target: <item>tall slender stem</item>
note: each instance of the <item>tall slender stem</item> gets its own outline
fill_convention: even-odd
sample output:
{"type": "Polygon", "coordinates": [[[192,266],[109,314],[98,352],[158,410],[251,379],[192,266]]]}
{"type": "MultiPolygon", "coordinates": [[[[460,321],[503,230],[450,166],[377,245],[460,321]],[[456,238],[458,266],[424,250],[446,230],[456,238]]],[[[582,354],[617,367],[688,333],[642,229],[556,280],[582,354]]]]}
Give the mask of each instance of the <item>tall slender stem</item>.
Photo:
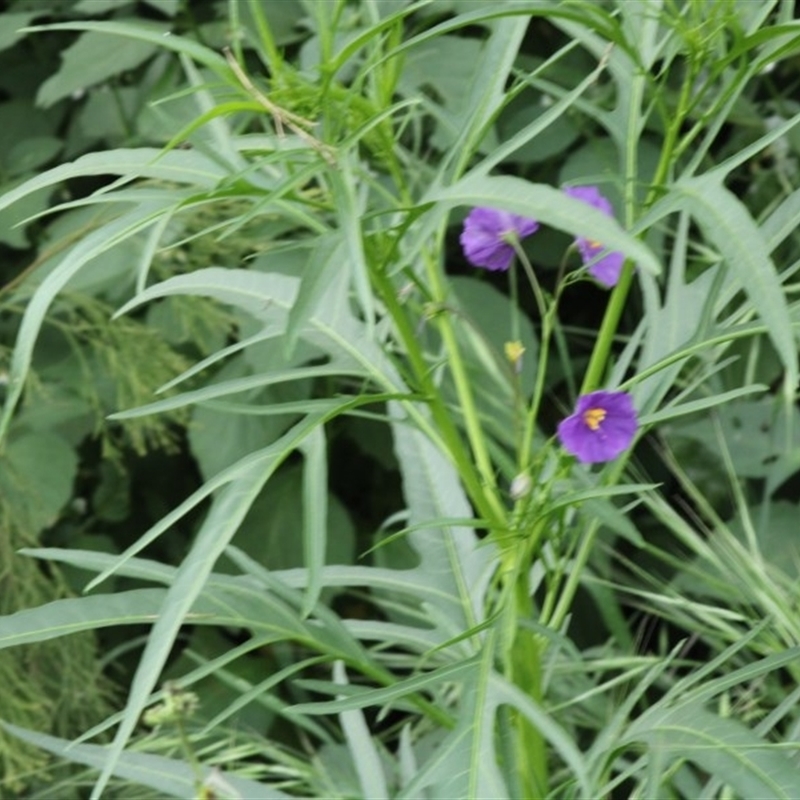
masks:
{"type": "MultiPolygon", "coordinates": [[[[447,362],[450,370],[461,409],[466,432],[477,470],[482,482],[486,504],[493,510],[490,519],[505,523],[507,510],[498,493],[496,479],[479,414],[475,402],[465,366],[456,337],[451,318],[447,313],[436,315],[435,319],[447,356],[447,362]]],[[[445,291],[438,263],[427,251],[424,255],[430,287],[435,299],[441,303],[445,297],[445,291]]]]}
{"type": "MultiPolygon", "coordinates": [[[[634,264],[626,261],[618,283],[611,296],[581,389],[583,395],[599,386],[604,375],[611,347],[633,278],[634,264]]],[[[677,150],[680,131],[689,108],[695,74],[691,69],[685,76],[674,117],[668,127],[653,181],[644,204],[646,209],[655,200],[662,184],[667,178],[677,150]]],[[[542,623],[558,629],[567,615],[592,550],[600,522],[592,520],[576,553],[567,581],[559,595],[558,601],[551,616],[542,623]]],[[[613,484],[620,478],[626,462],[624,454],[610,469],[607,482],[613,484]]],[[[626,200],[628,223],[632,222],[632,184],[629,180],[626,184],[626,200]]]]}

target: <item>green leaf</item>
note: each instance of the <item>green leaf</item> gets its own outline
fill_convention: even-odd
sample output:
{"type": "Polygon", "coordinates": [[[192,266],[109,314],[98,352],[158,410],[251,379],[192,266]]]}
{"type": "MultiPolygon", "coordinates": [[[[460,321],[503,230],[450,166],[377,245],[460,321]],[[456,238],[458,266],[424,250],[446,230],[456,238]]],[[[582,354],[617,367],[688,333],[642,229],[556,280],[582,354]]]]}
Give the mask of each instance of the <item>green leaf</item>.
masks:
{"type": "Polygon", "coordinates": [[[56,520],[58,513],[71,497],[78,464],[76,453],[66,441],[52,432],[26,433],[11,439],[0,458],[0,489],[5,507],[9,509],[13,520],[29,534],[38,533],[56,520]]]}
{"type": "Polygon", "coordinates": [[[690,415],[697,412],[735,401],[750,394],[766,392],[769,388],[765,385],[758,384],[744,387],[697,400],[675,405],[669,405],[658,411],[641,417],[640,425],[653,426],[668,420],[690,415]]]}
{"type": "Polygon", "coordinates": [[[96,595],[58,600],[44,605],[0,617],[0,649],[35,642],[44,641],[80,631],[97,629],[116,625],[148,623],[154,621],[165,593],[164,589],[138,589],[106,595],[96,595]]]}
{"type": "Polygon", "coordinates": [[[23,28],[32,20],[47,13],[46,9],[43,8],[37,11],[13,12],[0,14],[0,51],[9,48],[18,40],[24,36],[23,28]]]}
{"type": "MultiPolygon", "coordinates": [[[[489,30],[489,36],[481,42],[481,50],[473,62],[456,57],[454,62],[465,73],[464,65],[474,63],[475,73],[458,96],[458,109],[453,120],[458,137],[454,144],[458,162],[465,163],[462,153],[480,150],[492,150],[496,135],[492,124],[507,101],[507,85],[512,81],[521,45],[529,28],[529,18],[525,15],[515,15],[489,21],[486,26],[489,30]]],[[[475,40],[462,34],[455,39],[460,42],[474,42],[475,40]]],[[[439,48],[441,42],[451,38],[446,36],[435,40],[435,48],[439,48]]],[[[437,72],[445,72],[450,65],[441,63],[437,72]]]]}
{"type": "MultiPolygon", "coordinates": [[[[412,570],[399,570],[362,566],[337,565],[324,567],[321,577],[325,586],[330,588],[365,586],[411,598],[415,605],[420,602],[429,604],[441,601],[441,593],[425,574],[412,570]]],[[[125,558],[92,550],[81,550],[54,548],[30,548],[20,551],[25,555],[55,561],[107,576],[117,574],[137,579],[169,584],[174,580],[176,568],[126,554],[125,558]]],[[[308,576],[306,570],[293,568],[256,573],[263,577],[268,576],[293,590],[302,590],[307,586],[308,576]]],[[[240,551],[238,547],[230,546],[225,554],[238,564],[245,562],[254,569],[257,562],[240,551]]],[[[237,585],[230,576],[215,573],[209,581],[210,586],[225,588],[237,585]]],[[[425,638],[424,651],[441,643],[442,637],[425,638]]],[[[183,509],[184,513],[211,493],[206,491],[183,509]]],[[[212,490],[224,485],[224,481],[211,486],[212,490]]],[[[181,516],[176,516],[167,523],[174,523],[181,516]]],[[[161,532],[169,526],[159,523],[161,532]]]]}
{"type": "Polygon", "coordinates": [[[181,5],[181,0],[143,0],[146,4],[154,8],[162,13],[166,16],[173,17],[179,12],[181,5]]]}
{"type": "MultiPolygon", "coordinates": [[[[157,51],[154,43],[134,40],[120,41],[114,37],[91,31],[82,35],[62,53],[63,62],[59,71],[44,82],[37,93],[36,104],[47,107],[64,98],[139,65],[157,51]]],[[[169,34],[168,26],[151,22],[148,27],[157,35],[169,34]]]]}
{"type": "Polygon", "coordinates": [[[334,291],[335,286],[344,284],[341,277],[346,256],[346,250],[339,237],[327,236],[320,236],[303,272],[296,299],[291,305],[283,345],[287,357],[291,356],[302,331],[323,304],[329,305],[334,302],[348,303],[349,299],[346,291],[334,291]]]}
{"type": "Polygon", "coordinates": [[[434,687],[443,683],[463,680],[468,673],[474,671],[476,663],[474,658],[446,665],[430,671],[397,681],[392,686],[373,689],[365,689],[361,687],[354,687],[355,691],[337,699],[329,701],[321,701],[298,704],[292,707],[296,712],[313,715],[340,713],[375,706],[383,706],[423,690],[430,691],[434,687]]]}
{"type": "Polygon", "coordinates": [[[149,287],[119,309],[115,316],[124,314],[144,303],[152,300],[179,294],[196,295],[211,297],[222,303],[236,306],[245,310],[257,319],[266,319],[276,306],[286,311],[294,305],[300,281],[295,278],[277,273],[266,274],[254,271],[225,269],[218,266],[194,271],[190,274],[176,276],[149,287]]]}
{"type": "Polygon", "coordinates": [[[8,160],[12,168],[10,175],[17,175],[37,169],[49,162],[62,150],[63,143],[59,138],[52,136],[29,136],[23,140],[16,143],[11,149],[8,155],[8,160]]]}
{"type": "MultiPolygon", "coordinates": [[[[508,296],[483,280],[469,276],[457,276],[450,280],[466,323],[457,327],[457,334],[472,347],[478,348],[475,339],[480,339],[483,344],[490,347],[495,357],[494,363],[490,365],[476,359],[466,364],[470,372],[471,385],[475,387],[483,384],[488,393],[502,394],[502,402],[506,404],[505,413],[512,415],[512,373],[504,353],[504,344],[512,338],[511,325],[512,314],[517,312],[508,296]]],[[[538,358],[538,341],[531,319],[519,309],[519,337],[525,350],[520,377],[521,387],[525,393],[532,392],[538,358]]],[[[500,410],[494,409],[495,415],[500,410]]]]}
{"type": "Polygon", "coordinates": [[[302,615],[307,617],[317,604],[322,587],[322,569],[325,565],[328,534],[327,527],[328,505],[328,490],[327,451],[323,427],[318,427],[304,441],[301,448],[305,456],[305,467],[303,473],[303,490],[302,494],[304,563],[308,573],[308,582],[302,615]]]}
{"type": "Polygon", "coordinates": [[[800,219],[800,189],[797,189],[784,199],[780,204],[761,225],[761,234],[769,251],[773,251],[792,234],[797,230],[800,219]]]}
{"type": "Polygon", "coordinates": [[[484,43],[478,39],[456,36],[442,36],[413,48],[413,57],[408,59],[400,76],[399,90],[408,95],[419,96],[422,87],[433,90],[441,102],[436,111],[436,127],[431,142],[438,150],[445,152],[451,147],[462,132],[466,115],[474,109],[469,105],[470,93],[478,78],[485,77],[479,70],[484,43]]]}
{"type": "MultiPolygon", "coordinates": [[[[749,512],[756,525],[758,549],[763,559],[776,569],[781,571],[793,581],[800,579],[800,541],[797,536],[798,506],[782,499],[770,503],[753,505],[749,512]]],[[[727,524],[728,528],[744,545],[747,541],[744,522],[740,516],[727,524]]]]}
{"type": "Polygon", "coordinates": [[[0,196],[0,210],[4,209],[37,190],[55,185],[71,178],[102,175],[119,175],[128,180],[147,178],[191,184],[211,189],[229,174],[211,159],[194,150],[178,150],[165,153],[157,148],[138,148],[113,150],[87,154],[70,163],[58,166],[32,178],[0,196]]]}
{"type": "MultiPolygon", "coordinates": [[[[193,455],[197,460],[203,477],[207,479],[217,474],[251,452],[273,443],[297,418],[296,413],[278,415],[234,413],[228,408],[221,409],[213,405],[199,405],[194,408],[189,428],[189,439],[193,455]]],[[[283,401],[299,401],[302,414],[302,403],[309,395],[311,382],[303,379],[256,389],[240,396],[242,409],[270,408],[274,410],[283,401]]],[[[239,355],[229,360],[215,376],[216,380],[206,388],[234,385],[236,380],[253,378],[252,373],[244,359],[239,355]]],[[[281,377],[281,373],[271,375],[266,370],[263,377],[281,377]]]]}
{"type": "Polygon", "coordinates": [[[90,233],[78,244],[72,248],[60,264],[48,275],[37,289],[25,310],[12,357],[9,378],[8,390],[0,423],[0,441],[4,436],[17,403],[21,395],[31,362],[34,347],[42,324],[52,302],[57,295],[88,261],[151,224],[153,219],[163,212],[163,207],[157,204],[143,204],[137,208],[90,233]]]}
{"type": "MultiPolygon", "coordinates": [[[[474,530],[464,526],[431,527],[415,529],[408,534],[407,541],[420,556],[420,564],[414,571],[423,574],[441,592],[441,600],[430,611],[433,624],[441,626],[448,640],[454,632],[472,628],[482,620],[484,612],[484,594],[496,563],[495,548],[477,540],[474,530]]],[[[399,405],[392,403],[389,414],[396,420],[392,425],[396,452],[400,468],[410,527],[445,519],[469,519],[473,513],[453,464],[438,450],[422,432],[405,420],[405,414],[399,405]]]]}
{"type": "Polygon", "coordinates": [[[331,376],[342,376],[365,377],[362,371],[346,363],[332,362],[326,365],[302,367],[253,375],[210,384],[202,388],[109,416],[113,419],[130,419],[186,406],[190,404],[202,402],[290,381],[302,381],[315,378],[331,376]]]}
{"type": "MultiPolygon", "coordinates": [[[[160,756],[137,752],[125,752],[118,760],[114,772],[115,777],[157,790],[158,795],[185,798],[197,796],[197,774],[194,767],[184,762],[160,756]]],[[[18,738],[73,763],[78,763],[99,769],[106,760],[108,747],[88,744],[78,744],[6,723],[0,723],[4,729],[18,738]]],[[[208,787],[215,797],[223,797],[231,789],[241,797],[250,800],[284,800],[290,797],[279,790],[251,780],[227,773],[220,773],[218,768],[199,766],[202,785],[208,787]]]]}
{"type": "Polygon", "coordinates": [[[680,759],[687,759],[732,788],[736,795],[745,798],[773,798],[777,800],[793,800],[797,795],[797,788],[800,783],[800,769],[780,751],[735,720],[722,718],[694,704],[668,709],[658,707],[646,712],[632,724],[621,740],[622,744],[644,743],[649,746],[649,760],[662,764],[662,769],[680,759]]]}
{"type": "MultiPolygon", "coordinates": [[[[792,406],[790,417],[782,413],[771,395],[756,399],[732,401],[719,407],[717,414],[737,476],[761,478],[768,476],[780,462],[798,452],[800,448],[800,412],[792,406]]],[[[686,437],[702,443],[709,451],[721,459],[721,446],[716,429],[705,418],[682,420],[672,423],[668,429],[671,437],[686,437]]]]}
{"type": "Polygon", "coordinates": [[[178,633],[195,600],[200,596],[215,563],[229,543],[264,484],[282,462],[320,424],[316,418],[308,417],[292,429],[277,443],[242,461],[228,484],[215,496],[211,509],[196,536],[191,550],[182,562],[166,595],[134,675],[123,717],[92,795],[94,799],[99,798],[112,775],[174,645],[178,633]]]}
{"type": "Polygon", "coordinates": [[[25,172],[11,157],[12,150],[17,146],[24,152],[27,139],[57,138],[58,128],[57,114],[32,107],[30,101],[19,98],[6,100],[0,104],[0,162],[4,173],[9,176],[18,176],[25,172]]]}
{"type": "MultiPolygon", "coordinates": [[[[363,797],[378,800],[388,800],[389,794],[378,748],[362,712],[358,710],[342,711],[339,716],[341,724],[352,760],[358,775],[363,797]]],[[[343,664],[339,661],[334,664],[334,677],[337,683],[347,685],[347,675],[343,664]]]]}
{"type": "MultiPolygon", "coordinates": [[[[47,210],[50,205],[52,187],[45,187],[24,196],[14,207],[0,209],[0,242],[17,249],[26,249],[30,247],[30,243],[26,230],[26,224],[29,219],[47,210]]],[[[24,183],[24,177],[0,187],[0,198],[3,192],[10,192],[24,183]]]]}
{"type": "Polygon", "coordinates": [[[97,33],[127,37],[175,52],[184,54],[207,67],[223,78],[233,82],[232,72],[225,59],[217,53],[191,39],[175,35],[162,25],[142,22],[132,23],[109,21],[88,21],[86,22],[68,22],[27,28],[24,32],[37,32],[59,30],[88,31],[97,33]]]}
{"type": "MultiPolygon", "coordinates": [[[[299,465],[284,468],[269,482],[253,505],[237,534],[236,545],[259,563],[271,570],[287,570],[303,566],[307,546],[304,540],[306,535],[306,517],[302,469],[299,465]]],[[[353,527],[346,510],[334,496],[327,494],[327,482],[322,482],[318,490],[326,493],[320,500],[321,509],[328,508],[325,516],[315,522],[319,527],[318,537],[325,537],[326,542],[310,546],[317,549],[312,558],[319,560],[317,581],[321,581],[324,574],[322,570],[326,559],[336,563],[350,563],[353,559],[355,542],[353,527]]],[[[310,573],[306,585],[312,584],[310,573]]]]}
{"type": "MultiPolygon", "coordinates": [[[[501,144],[491,150],[478,166],[473,169],[473,174],[485,174],[502,162],[526,164],[544,162],[566,151],[581,134],[578,124],[567,111],[572,108],[583,93],[596,82],[600,67],[590,73],[572,90],[547,107],[531,102],[532,93],[525,91],[518,95],[506,106],[497,122],[498,131],[501,144]]],[[[530,80],[575,47],[576,42],[569,42],[564,48],[537,67],[530,80]]]]}
{"type": "Polygon", "coordinates": [[[514,685],[495,673],[490,676],[490,691],[496,704],[505,704],[518,710],[525,715],[558,754],[569,768],[576,781],[580,791],[577,796],[582,797],[592,797],[591,785],[586,766],[585,759],[572,737],[532,698],[514,685]]]}
{"type": "MultiPolygon", "coordinates": [[[[125,313],[143,302],[176,294],[195,294],[214,298],[221,302],[242,308],[269,326],[276,336],[285,331],[290,310],[296,300],[299,284],[296,278],[273,272],[267,273],[213,267],[174,277],[148,288],[119,310],[117,314],[125,313]]],[[[405,387],[390,358],[370,334],[368,327],[339,303],[318,305],[316,314],[309,320],[304,339],[337,360],[337,364],[284,371],[283,380],[319,374],[344,374],[367,375],[386,392],[405,392],[405,387]]],[[[273,377],[254,376],[254,384],[239,383],[237,391],[277,382],[273,377]]],[[[162,404],[153,404],[133,414],[151,413],[162,408],[162,404]]],[[[197,401],[199,396],[188,392],[184,397],[197,401]]]]}
{"type": "Polygon", "coordinates": [[[136,0],[78,0],[72,8],[72,12],[80,15],[91,16],[95,16],[103,14],[113,10],[128,9],[136,0]]]}
{"type": "Polygon", "coordinates": [[[771,339],[787,371],[787,380],[792,387],[798,384],[797,348],[790,315],[777,269],[770,256],[770,249],[746,207],[735,195],[723,186],[720,179],[711,174],[679,181],[669,195],[660,201],[652,208],[648,217],[657,219],[677,210],[687,210],[698,222],[707,238],[717,249],[768,330],[771,339]]]}

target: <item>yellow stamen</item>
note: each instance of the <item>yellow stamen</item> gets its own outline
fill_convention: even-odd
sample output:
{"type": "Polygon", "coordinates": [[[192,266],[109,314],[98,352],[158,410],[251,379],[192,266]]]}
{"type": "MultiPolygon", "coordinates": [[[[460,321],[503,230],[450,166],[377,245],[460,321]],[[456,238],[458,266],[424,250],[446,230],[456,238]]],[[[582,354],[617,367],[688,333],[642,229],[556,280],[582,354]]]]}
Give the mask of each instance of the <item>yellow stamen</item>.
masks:
{"type": "Polygon", "coordinates": [[[599,429],[601,424],[606,417],[607,413],[605,409],[599,408],[592,408],[583,413],[583,418],[585,423],[590,430],[595,431],[599,429]]]}
{"type": "Polygon", "coordinates": [[[591,249],[600,249],[604,246],[599,242],[595,240],[587,240],[587,243],[591,249]]]}

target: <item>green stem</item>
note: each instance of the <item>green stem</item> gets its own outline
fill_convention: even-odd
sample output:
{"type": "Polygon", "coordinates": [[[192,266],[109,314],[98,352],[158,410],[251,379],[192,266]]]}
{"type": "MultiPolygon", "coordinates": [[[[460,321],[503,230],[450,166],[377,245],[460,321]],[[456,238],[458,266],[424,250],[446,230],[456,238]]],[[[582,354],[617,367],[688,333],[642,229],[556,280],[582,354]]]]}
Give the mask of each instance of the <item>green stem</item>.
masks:
{"type": "MultiPolygon", "coordinates": [[[[460,352],[451,319],[448,314],[443,313],[436,316],[436,323],[447,354],[447,361],[454,383],[468,439],[482,485],[482,495],[485,499],[484,505],[492,509],[487,518],[504,524],[507,517],[507,511],[499,495],[494,471],[464,362],[460,352]]],[[[426,266],[431,292],[435,302],[443,303],[446,295],[441,274],[436,261],[429,253],[425,253],[426,266]]]]}
{"type": "Polygon", "coordinates": [[[585,375],[579,394],[586,394],[594,390],[602,383],[608,359],[618,326],[632,282],[634,273],[634,266],[632,262],[626,261],[624,265],[618,282],[611,295],[585,375]]]}
{"type": "Polygon", "coordinates": [[[516,264],[512,264],[509,273],[509,278],[511,302],[511,326],[510,337],[511,341],[520,341],[520,315],[518,289],[518,280],[516,268],[516,264]]]}
{"type": "MultiPolygon", "coordinates": [[[[508,548],[502,555],[503,587],[499,600],[503,610],[503,625],[501,637],[502,659],[506,678],[537,703],[542,701],[541,670],[542,649],[534,632],[518,623],[521,619],[533,619],[533,606],[530,593],[529,572],[536,537],[517,539],[517,546],[508,548]]],[[[519,710],[511,710],[511,722],[516,733],[514,750],[515,774],[519,777],[518,796],[533,798],[545,797],[547,793],[547,752],[545,742],[539,730],[519,710]]]]}
{"type": "MultiPolygon", "coordinates": [[[[517,761],[521,774],[523,796],[529,798],[540,798],[548,796],[547,753],[544,737],[532,722],[519,711],[514,712],[517,734],[517,761]]],[[[542,700],[541,677],[541,661],[542,649],[533,632],[526,628],[520,627],[514,644],[512,677],[514,684],[528,695],[539,706],[542,700]]],[[[529,607],[530,599],[526,597],[529,607]]]]}
{"type": "MultiPolygon", "coordinates": [[[[571,564],[566,584],[559,594],[558,601],[552,614],[547,618],[542,618],[541,623],[556,631],[561,627],[571,608],[572,602],[584,573],[584,568],[593,549],[596,536],[600,526],[600,522],[594,518],[589,524],[585,535],[571,564]]],[[[609,476],[609,484],[613,485],[620,478],[627,459],[623,455],[612,467],[609,476]]]]}
{"type": "MultiPolygon", "coordinates": [[[[633,279],[634,265],[626,260],[619,280],[610,298],[582,385],[580,394],[585,394],[594,390],[602,383],[613,341],[616,335],[619,322],[633,279]]],[[[685,76],[675,115],[667,131],[652,184],[644,204],[645,208],[652,204],[668,174],[677,144],[681,127],[691,100],[691,88],[695,77],[692,73],[685,76]]],[[[632,222],[634,199],[632,195],[636,170],[635,159],[635,152],[631,146],[629,153],[628,174],[626,184],[626,215],[628,224],[632,222]]]]}
{"type": "MultiPolygon", "coordinates": [[[[266,65],[270,70],[273,86],[275,83],[275,77],[283,65],[283,60],[276,44],[269,24],[263,9],[263,5],[257,0],[249,0],[250,11],[255,22],[263,54],[266,58],[266,65]]],[[[237,5],[238,0],[231,0],[231,6],[237,5]]],[[[237,54],[237,60],[244,64],[243,59],[237,54]]]]}
{"type": "Polygon", "coordinates": [[[437,324],[445,347],[448,352],[448,362],[453,378],[463,417],[468,439],[483,486],[486,499],[493,511],[490,517],[505,521],[506,510],[498,494],[496,479],[486,443],[464,363],[459,350],[454,331],[449,316],[442,314],[437,317],[437,324]]]}
{"type": "Polygon", "coordinates": [[[178,714],[174,721],[177,729],[179,742],[186,762],[188,763],[194,776],[194,782],[198,797],[202,797],[204,780],[202,765],[199,761],[185,727],[184,719],[178,714]]]}
{"type": "Polygon", "coordinates": [[[371,277],[391,317],[398,335],[402,342],[415,378],[427,400],[436,425],[447,448],[448,453],[460,475],[468,495],[482,517],[497,526],[504,526],[506,517],[503,506],[489,501],[474,463],[465,447],[460,434],[450,415],[438,389],[431,377],[429,367],[422,353],[413,327],[397,296],[395,287],[382,268],[371,269],[371,277]]]}
{"type": "MultiPolygon", "coordinates": [[[[633,279],[634,265],[626,260],[620,279],[611,296],[581,389],[581,395],[590,392],[599,386],[603,378],[612,344],[626,299],[633,279]]],[[[645,208],[652,204],[660,191],[660,187],[667,177],[674,158],[681,128],[691,101],[694,73],[690,72],[685,76],[675,115],[667,131],[657,167],[650,190],[645,201],[645,208]]],[[[594,545],[597,532],[600,526],[598,521],[592,520],[574,558],[566,583],[559,595],[558,601],[552,614],[548,619],[542,618],[542,623],[558,630],[568,613],[594,545]]],[[[635,164],[629,163],[626,197],[626,208],[629,224],[633,209],[633,181],[629,179],[634,175],[635,164]]],[[[620,479],[628,457],[622,456],[609,470],[608,483],[613,485],[620,479]]]]}
{"type": "Polygon", "coordinates": [[[544,390],[549,353],[550,341],[553,330],[558,297],[548,306],[543,292],[524,250],[515,242],[515,249],[520,262],[525,270],[532,288],[542,322],[541,338],[537,363],[537,370],[531,402],[526,417],[524,429],[519,449],[518,466],[520,473],[526,472],[530,465],[530,457],[537,417],[544,390]]]}

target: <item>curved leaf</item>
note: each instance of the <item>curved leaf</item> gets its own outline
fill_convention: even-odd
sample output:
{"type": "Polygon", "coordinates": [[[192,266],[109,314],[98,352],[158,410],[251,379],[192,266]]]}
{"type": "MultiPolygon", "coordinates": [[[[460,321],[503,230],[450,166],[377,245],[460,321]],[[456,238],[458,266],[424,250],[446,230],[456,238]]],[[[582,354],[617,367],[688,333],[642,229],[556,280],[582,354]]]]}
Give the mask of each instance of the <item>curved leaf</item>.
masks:
{"type": "Polygon", "coordinates": [[[573,235],[601,242],[611,250],[624,252],[638,266],[658,275],[661,270],[659,261],[649,248],[629,233],[625,232],[616,220],[585,203],[567,196],[564,192],[550,186],[532,183],[512,176],[469,176],[447,188],[434,188],[423,198],[423,202],[441,203],[444,207],[463,206],[487,206],[501,208],[528,217],[573,235]]]}
{"type": "Polygon", "coordinates": [[[655,708],[642,715],[629,729],[623,738],[623,743],[643,742],[649,746],[651,760],[665,765],[680,759],[688,759],[732,788],[738,796],[746,798],[773,798],[777,800],[792,800],[797,797],[797,789],[800,784],[800,769],[785,755],[735,720],[722,718],[694,704],[671,709],[655,708]]]}
{"type": "Polygon", "coordinates": [[[107,175],[117,175],[132,180],[138,178],[150,178],[212,188],[218,184],[227,174],[218,164],[195,150],[175,150],[165,153],[157,148],[138,148],[134,149],[119,149],[84,155],[74,161],[54,168],[35,176],[0,196],[0,211],[26,196],[44,187],[48,187],[76,177],[107,175]]]}
{"type": "MultiPolygon", "coordinates": [[[[114,776],[157,790],[160,796],[183,798],[196,796],[198,776],[194,767],[185,762],[160,756],[134,752],[125,752],[119,759],[114,770],[114,776]]],[[[6,723],[0,723],[4,729],[18,738],[67,760],[99,769],[105,761],[108,747],[88,744],[77,744],[67,740],[31,731],[6,723]]],[[[215,792],[213,796],[224,796],[220,793],[230,786],[241,797],[250,800],[284,800],[291,796],[264,784],[206,767],[200,767],[202,784],[215,792]]]]}

